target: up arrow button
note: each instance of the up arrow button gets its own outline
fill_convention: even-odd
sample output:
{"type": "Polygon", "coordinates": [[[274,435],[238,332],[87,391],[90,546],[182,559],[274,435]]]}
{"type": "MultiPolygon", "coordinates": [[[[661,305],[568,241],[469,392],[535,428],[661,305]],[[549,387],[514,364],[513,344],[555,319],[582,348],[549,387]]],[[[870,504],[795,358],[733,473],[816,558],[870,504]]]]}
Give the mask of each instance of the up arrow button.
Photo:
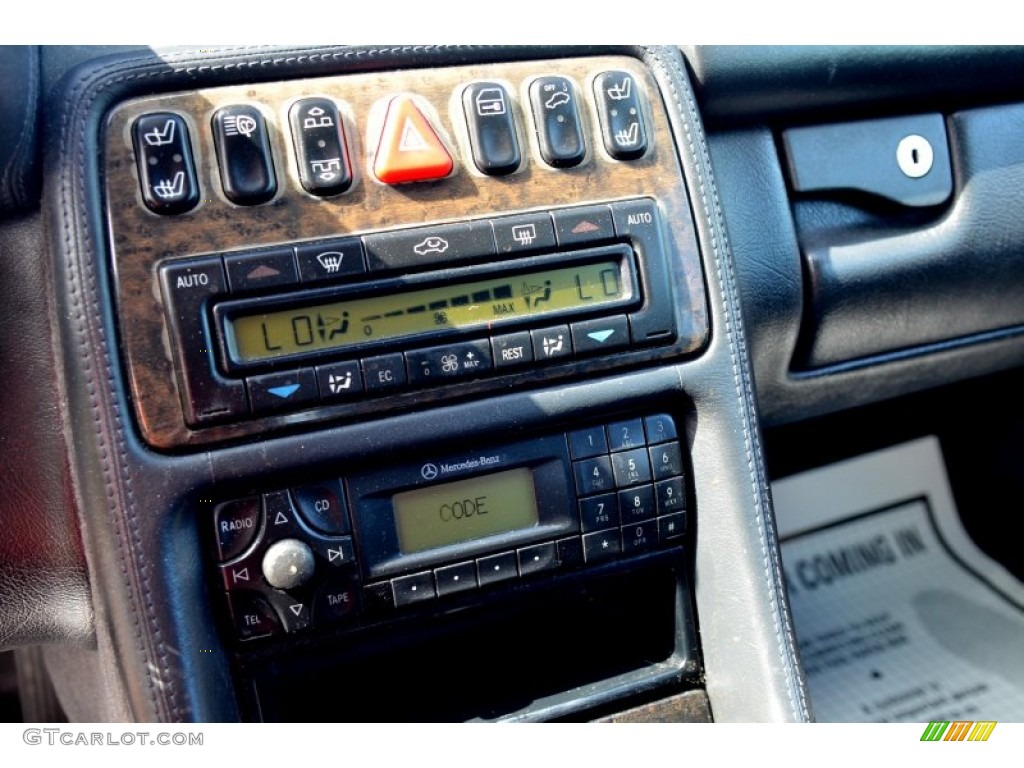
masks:
{"type": "Polygon", "coordinates": [[[627,319],[623,314],[610,317],[584,321],[573,323],[571,329],[572,333],[573,345],[578,355],[602,353],[624,348],[628,345],[629,337],[627,319]]]}

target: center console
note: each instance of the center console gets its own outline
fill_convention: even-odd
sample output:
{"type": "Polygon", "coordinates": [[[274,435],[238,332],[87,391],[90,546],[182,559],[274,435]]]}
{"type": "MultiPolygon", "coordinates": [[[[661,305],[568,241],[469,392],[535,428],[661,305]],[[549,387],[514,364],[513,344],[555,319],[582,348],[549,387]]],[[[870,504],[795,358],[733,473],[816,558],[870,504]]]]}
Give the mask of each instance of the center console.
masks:
{"type": "Polygon", "coordinates": [[[610,716],[637,704],[683,719],[803,719],[807,716],[778,570],[738,305],[696,106],[677,50],[655,49],[592,51],[333,49],[253,60],[247,53],[120,62],[97,70],[72,108],[97,121],[72,148],[89,167],[80,204],[104,216],[67,219],[68,317],[85,316],[84,326],[66,329],[66,344],[102,348],[109,373],[67,366],[71,410],[95,416],[95,446],[75,454],[88,509],[92,578],[112,614],[102,642],[153,672],[127,674],[122,695],[133,715],[144,719],[357,720],[574,719],[610,716]],[[87,297],[110,311],[93,314],[80,303],[87,297]]]}

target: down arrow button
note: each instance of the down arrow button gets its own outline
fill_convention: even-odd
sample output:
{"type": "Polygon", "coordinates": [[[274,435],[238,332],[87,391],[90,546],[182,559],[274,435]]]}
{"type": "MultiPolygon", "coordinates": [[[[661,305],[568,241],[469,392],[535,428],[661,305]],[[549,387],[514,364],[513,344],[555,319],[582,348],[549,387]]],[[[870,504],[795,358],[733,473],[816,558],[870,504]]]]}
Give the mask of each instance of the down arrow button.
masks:
{"type": "Polygon", "coordinates": [[[572,324],[571,328],[573,343],[577,355],[588,354],[599,354],[628,347],[629,338],[628,325],[625,315],[616,315],[609,317],[577,322],[572,324]]]}

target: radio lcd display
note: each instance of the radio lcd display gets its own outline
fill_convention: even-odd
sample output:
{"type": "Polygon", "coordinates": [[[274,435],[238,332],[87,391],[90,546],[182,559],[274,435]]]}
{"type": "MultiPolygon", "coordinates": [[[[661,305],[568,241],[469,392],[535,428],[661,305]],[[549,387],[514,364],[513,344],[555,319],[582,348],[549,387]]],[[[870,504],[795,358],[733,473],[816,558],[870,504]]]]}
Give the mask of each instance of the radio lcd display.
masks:
{"type": "Polygon", "coordinates": [[[392,499],[400,553],[409,554],[536,526],[540,520],[532,471],[528,468],[519,468],[506,471],[409,491],[397,494],[392,499]]]}
{"type": "Polygon", "coordinates": [[[237,363],[258,363],[303,353],[344,349],[372,341],[396,339],[440,330],[488,327],[498,323],[536,318],[569,310],[591,309],[634,299],[631,281],[623,281],[619,260],[606,260],[556,268],[540,268],[523,274],[494,276],[455,284],[290,308],[271,312],[241,313],[224,319],[230,357],[237,363]]]}

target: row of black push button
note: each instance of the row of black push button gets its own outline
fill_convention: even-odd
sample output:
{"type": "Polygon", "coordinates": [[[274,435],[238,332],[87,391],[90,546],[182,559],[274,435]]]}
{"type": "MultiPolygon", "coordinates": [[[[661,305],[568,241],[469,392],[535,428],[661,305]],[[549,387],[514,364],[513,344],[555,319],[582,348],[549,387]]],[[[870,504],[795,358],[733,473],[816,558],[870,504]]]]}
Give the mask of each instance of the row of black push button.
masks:
{"type": "Polygon", "coordinates": [[[562,362],[573,357],[605,353],[630,347],[631,343],[628,317],[621,314],[526,331],[497,335],[491,337],[363,358],[359,361],[343,361],[296,370],[249,376],[246,381],[251,409],[257,415],[303,407],[317,402],[336,403],[368,395],[392,393],[411,387],[429,386],[437,383],[478,377],[535,363],[562,362]]]}
{"type": "Polygon", "coordinates": [[[672,545],[684,536],[686,529],[686,498],[683,462],[675,423],[669,415],[661,414],[577,430],[567,436],[573,461],[582,536],[572,536],[488,555],[367,585],[363,597],[372,608],[401,607],[551,571],[566,570],[648,552],[662,545],[672,545]],[[607,478],[617,493],[594,495],[594,484],[587,476],[590,469],[613,459],[623,473],[609,472],[607,478]],[[652,477],[659,480],[654,486],[649,483],[652,477]]]}
{"type": "MultiPolygon", "coordinates": [[[[168,215],[186,212],[199,202],[199,190],[188,127],[183,117],[170,111],[145,114],[134,121],[132,134],[144,203],[153,212],[168,215]]],[[[237,205],[256,205],[272,199],[278,190],[267,125],[260,108],[242,104],[223,107],[212,116],[212,130],[224,195],[237,205]]],[[[307,98],[294,103],[288,113],[300,181],[305,191],[318,196],[340,195],[351,187],[353,176],[343,121],[336,102],[327,98],[307,98]]],[[[462,93],[474,162],[480,171],[491,176],[514,172],[522,161],[510,96],[501,83],[483,82],[468,86],[462,93]]],[[[542,159],[553,167],[577,166],[587,154],[576,88],[568,77],[550,76],[536,79],[530,85],[529,93],[542,159]]],[[[638,87],[631,73],[615,71],[600,74],[593,82],[605,149],[616,160],[632,160],[642,156],[647,149],[647,133],[638,87]]]]}
{"type": "Polygon", "coordinates": [[[320,283],[359,280],[368,273],[433,269],[462,261],[531,254],[626,239],[629,235],[628,216],[655,216],[654,203],[648,200],[636,200],[606,205],[583,206],[488,219],[399,230],[363,236],[314,241],[291,246],[224,255],[229,291],[237,293],[320,283]]]}

